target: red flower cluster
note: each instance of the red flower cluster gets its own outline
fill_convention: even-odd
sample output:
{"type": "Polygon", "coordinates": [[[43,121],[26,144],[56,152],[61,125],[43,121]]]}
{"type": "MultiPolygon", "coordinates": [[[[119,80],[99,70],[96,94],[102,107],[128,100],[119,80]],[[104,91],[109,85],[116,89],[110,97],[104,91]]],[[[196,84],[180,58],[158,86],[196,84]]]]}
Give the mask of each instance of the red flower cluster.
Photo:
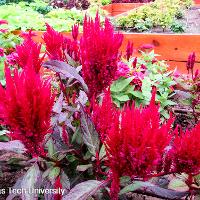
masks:
{"type": "Polygon", "coordinates": [[[132,43],[129,41],[126,48],[126,57],[128,61],[129,61],[129,60],[133,53],[133,43],[132,43]]]}
{"type": "Polygon", "coordinates": [[[188,56],[188,60],[186,64],[186,66],[189,74],[190,69],[192,72],[193,75],[193,70],[195,62],[195,57],[196,59],[195,52],[193,52],[188,56]]]}
{"type": "Polygon", "coordinates": [[[111,99],[106,95],[102,105],[96,115],[96,120],[98,113],[99,123],[95,123],[98,131],[103,135],[105,139],[104,143],[105,143],[108,159],[108,165],[112,173],[111,197],[113,200],[118,199],[119,185],[119,178],[122,176],[138,177],[147,178],[152,176],[152,174],[161,172],[169,163],[164,163],[164,155],[169,145],[172,138],[171,134],[171,126],[173,121],[172,117],[166,124],[160,125],[160,121],[159,106],[155,105],[155,94],[156,90],[154,90],[151,102],[149,106],[143,109],[135,108],[135,106],[129,107],[125,107],[121,112],[112,107],[111,99]]]}
{"type": "Polygon", "coordinates": [[[41,48],[41,44],[39,44],[39,45],[32,40],[32,34],[30,30],[29,33],[24,37],[24,41],[23,44],[16,46],[16,51],[17,55],[15,59],[17,65],[18,64],[20,67],[25,68],[29,62],[29,67],[31,67],[38,73],[41,67],[42,61],[43,63],[44,55],[41,59],[40,56],[41,48]]]}
{"type": "Polygon", "coordinates": [[[77,39],[79,33],[78,28],[79,30],[79,26],[78,25],[74,25],[72,29],[72,35],[74,40],[73,41],[70,39],[66,37],[65,37],[60,33],[54,30],[50,25],[46,24],[47,29],[43,36],[43,39],[46,45],[46,51],[50,59],[54,60],[65,61],[67,62],[68,58],[67,60],[66,54],[67,54],[73,59],[76,61],[78,61],[80,60],[79,49],[79,45],[77,39]]]}
{"type": "Polygon", "coordinates": [[[95,125],[95,127],[97,131],[100,135],[100,139],[103,141],[106,139],[108,131],[110,130],[112,126],[112,122],[118,120],[118,112],[114,106],[113,105],[112,100],[110,96],[110,91],[106,91],[105,95],[103,99],[102,105],[94,104],[93,108],[92,119],[95,125]]]}
{"type": "Polygon", "coordinates": [[[16,69],[14,70],[14,74],[12,77],[11,71],[7,66],[5,69],[6,86],[5,90],[0,84],[0,94],[1,98],[0,105],[0,120],[1,124],[8,125],[11,131],[11,138],[15,140],[19,140],[23,142],[28,151],[32,156],[36,156],[43,155],[44,151],[42,146],[43,140],[46,134],[50,132],[50,120],[52,108],[54,101],[54,97],[51,93],[51,85],[48,79],[45,81],[41,79],[40,75],[35,72],[31,67],[27,67],[20,72],[16,69]]]}
{"type": "Polygon", "coordinates": [[[199,173],[200,171],[200,144],[199,140],[200,136],[200,122],[195,128],[190,131],[186,131],[186,133],[181,132],[180,136],[177,135],[174,141],[173,148],[173,155],[174,153],[173,163],[175,170],[176,171],[180,173],[184,172],[191,175],[195,175],[199,173]]]}
{"type": "Polygon", "coordinates": [[[48,24],[46,24],[46,31],[43,36],[43,39],[46,45],[46,51],[50,59],[54,60],[58,60],[63,61],[63,46],[64,38],[62,34],[56,31],[48,24]]]}
{"type": "Polygon", "coordinates": [[[100,23],[100,19],[98,14],[98,12],[94,21],[86,16],[85,16],[83,28],[83,35],[80,42],[82,66],[83,77],[89,89],[89,96],[92,97],[93,95],[96,96],[106,89],[114,78],[117,70],[117,66],[118,56],[119,49],[122,43],[123,37],[121,34],[115,34],[112,26],[108,19],[105,19],[104,26],[105,27],[101,27],[100,23]]]}

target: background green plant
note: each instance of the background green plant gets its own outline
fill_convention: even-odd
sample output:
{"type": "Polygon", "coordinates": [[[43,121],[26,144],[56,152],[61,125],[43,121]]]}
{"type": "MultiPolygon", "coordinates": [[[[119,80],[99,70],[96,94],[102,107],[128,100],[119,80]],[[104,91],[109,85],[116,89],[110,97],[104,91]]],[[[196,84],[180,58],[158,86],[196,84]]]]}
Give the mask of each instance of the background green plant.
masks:
{"type": "MultiPolygon", "coordinates": [[[[170,28],[173,24],[174,27],[174,22],[178,19],[182,18],[184,10],[188,8],[192,5],[192,0],[156,0],[153,3],[142,6],[131,12],[126,16],[119,17],[116,21],[116,25],[123,28],[134,28],[137,30],[142,31],[146,31],[152,28],[153,27],[161,27],[164,31],[166,28],[170,28]]],[[[175,30],[176,33],[177,32],[177,28],[175,28],[171,30],[175,30]]],[[[179,30],[181,29],[179,25],[179,30]]]]}
{"type": "MultiPolygon", "coordinates": [[[[151,98],[151,94],[152,88],[154,85],[157,89],[156,101],[160,104],[160,113],[164,118],[168,118],[169,116],[167,109],[168,106],[172,106],[176,104],[176,103],[169,99],[173,96],[173,92],[172,88],[176,83],[171,76],[172,72],[167,71],[168,67],[165,61],[161,61],[151,62],[155,60],[157,55],[152,51],[149,53],[142,53],[142,57],[138,58],[138,62],[135,70],[133,71],[140,72],[142,63],[147,69],[144,74],[144,79],[143,77],[141,91],[136,89],[135,85],[131,83],[134,78],[133,76],[127,77],[129,78],[122,77],[114,82],[111,87],[111,92],[114,103],[119,107],[123,107],[124,103],[130,100],[135,102],[136,106],[144,105],[148,105],[151,98]]],[[[131,59],[129,63],[130,68],[134,59],[131,59]]]]}
{"type": "MultiPolygon", "coordinates": [[[[30,29],[44,31],[45,29],[45,22],[46,22],[52,25],[55,30],[60,31],[70,31],[73,24],[77,23],[81,24],[83,23],[83,19],[86,13],[90,16],[94,17],[98,8],[97,6],[94,6],[85,11],[78,10],[74,8],[69,10],[60,8],[61,9],[54,9],[44,2],[38,0],[34,2],[29,4],[25,2],[21,2],[18,4],[4,5],[0,6],[0,19],[5,19],[10,23],[1,27],[4,28],[9,28],[10,31],[17,30],[21,30],[25,31],[30,29]]],[[[99,12],[102,20],[106,14],[106,12],[100,9],[99,12]]]]}

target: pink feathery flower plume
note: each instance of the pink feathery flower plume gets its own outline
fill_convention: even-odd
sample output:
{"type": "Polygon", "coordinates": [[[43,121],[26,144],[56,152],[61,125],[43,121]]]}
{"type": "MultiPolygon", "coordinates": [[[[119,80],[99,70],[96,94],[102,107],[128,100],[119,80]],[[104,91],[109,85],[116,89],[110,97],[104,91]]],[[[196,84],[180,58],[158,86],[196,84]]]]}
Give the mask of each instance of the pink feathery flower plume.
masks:
{"type": "Polygon", "coordinates": [[[32,65],[30,66],[30,62],[29,64],[29,67],[32,67],[37,73],[38,73],[41,67],[42,63],[44,59],[44,56],[40,58],[41,46],[41,44],[38,44],[32,40],[33,33],[32,35],[31,29],[28,34],[24,35],[23,33],[24,38],[24,42],[20,45],[16,46],[16,54],[17,54],[15,58],[16,60],[16,64],[21,67],[24,68],[27,66],[28,66],[28,62],[29,62],[31,57],[32,61],[32,65]]]}
{"type": "Polygon", "coordinates": [[[6,88],[0,85],[0,94],[1,98],[0,105],[0,123],[8,126],[11,132],[10,135],[13,140],[18,140],[22,141],[25,146],[27,150],[33,157],[43,155],[45,155],[43,144],[44,139],[45,135],[51,132],[51,128],[50,124],[52,108],[54,101],[54,96],[51,92],[51,84],[49,80],[43,80],[40,76],[28,63],[27,67],[23,68],[21,73],[18,69],[14,69],[13,76],[10,69],[6,65],[5,70],[6,88]]]}
{"type": "Polygon", "coordinates": [[[94,21],[86,16],[85,16],[83,28],[83,35],[80,42],[81,53],[82,69],[83,77],[89,89],[89,93],[90,99],[92,96],[96,96],[106,89],[111,83],[115,76],[117,69],[117,65],[119,53],[119,49],[122,43],[123,35],[119,34],[120,33],[115,34],[112,26],[108,19],[105,19],[104,26],[105,27],[101,27],[100,20],[98,12],[94,21]]]}

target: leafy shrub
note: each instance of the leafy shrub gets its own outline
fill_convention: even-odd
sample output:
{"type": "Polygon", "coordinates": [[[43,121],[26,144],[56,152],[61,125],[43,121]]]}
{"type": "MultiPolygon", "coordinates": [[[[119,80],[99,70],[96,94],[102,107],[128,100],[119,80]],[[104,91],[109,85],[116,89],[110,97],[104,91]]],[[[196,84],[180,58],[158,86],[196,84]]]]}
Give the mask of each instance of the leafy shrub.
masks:
{"type": "Polygon", "coordinates": [[[111,0],[101,0],[101,4],[104,5],[110,4],[111,2],[111,0]]]}
{"type": "Polygon", "coordinates": [[[171,26],[170,28],[173,32],[177,33],[181,33],[185,31],[184,25],[182,23],[175,21],[174,21],[171,26]]]}
{"type": "MultiPolygon", "coordinates": [[[[54,9],[49,12],[45,15],[43,15],[34,10],[36,7],[35,8],[33,4],[29,4],[32,6],[30,7],[23,3],[19,3],[21,4],[6,5],[0,6],[0,19],[4,19],[8,21],[9,23],[8,27],[10,31],[15,30],[23,30],[23,31],[32,29],[33,30],[41,30],[41,31],[45,30],[45,22],[51,24],[56,30],[63,31],[71,31],[71,28],[74,23],[78,23],[82,24],[83,22],[83,17],[85,13],[85,12],[75,9],[68,10],[60,8],[61,9],[54,9]]],[[[92,17],[93,17],[96,12],[97,8],[95,6],[94,8],[88,9],[88,10],[87,14],[92,17]]],[[[99,10],[99,12],[101,16],[101,20],[103,20],[105,15],[105,11],[99,10]]]]}
{"type": "Polygon", "coordinates": [[[18,3],[23,1],[24,2],[30,3],[35,0],[0,0],[0,5],[8,4],[13,3],[18,3]]]}
{"type": "Polygon", "coordinates": [[[147,31],[153,27],[153,24],[151,20],[147,18],[146,20],[139,20],[136,22],[135,29],[140,32],[147,31]]]}

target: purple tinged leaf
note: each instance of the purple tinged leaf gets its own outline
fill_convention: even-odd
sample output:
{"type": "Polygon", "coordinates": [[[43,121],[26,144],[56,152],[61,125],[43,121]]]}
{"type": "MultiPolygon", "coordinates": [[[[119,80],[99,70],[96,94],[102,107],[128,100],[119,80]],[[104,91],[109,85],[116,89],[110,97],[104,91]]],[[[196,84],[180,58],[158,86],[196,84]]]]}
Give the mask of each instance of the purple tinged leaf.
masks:
{"type": "Polygon", "coordinates": [[[101,182],[96,180],[90,180],[86,181],[76,185],[74,188],[72,188],[68,194],[61,199],[64,200],[87,200],[88,198],[89,197],[93,195],[100,189],[105,186],[106,182],[104,181],[101,182]]]}
{"type": "Polygon", "coordinates": [[[63,94],[62,91],[58,99],[54,105],[53,108],[53,112],[58,113],[56,114],[60,114],[62,110],[63,103],[64,97],[63,99],[63,94]]]}
{"type": "Polygon", "coordinates": [[[83,88],[86,92],[88,92],[88,88],[83,79],[78,73],[76,69],[76,68],[73,67],[64,62],[61,61],[51,60],[52,61],[48,61],[43,64],[43,68],[44,67],[58,73],[62,75],[66,78],[73,78],[80,82],[82,84],[83,88]]]}
{"type": "Polygon", "coordinates": [[[78,103],[78,102],[82,105],[84,106],[87,102],[88,100],[87,94],[83,91],[81,91],[79,92],[79,96],[76,100],[76,103],[78,103]]]}
{"type": "Polygon", "coordinates": [[[96,156],[96,152],[99,151],[99,146],[100,142],[99,140],[99,136],[96,130],[95,129],[94,125],[92,121],[89,117],[84,111],[82,105],[81,108],[81,127],[83,139],[84,143],[87,145],[88,149],[93,156],[96,156]]]}
{"type": "Polygon", "coordinates": [[[35,163],[27,172],[24,176],[22,181],[21,184],[21,188],[27,191],[27,192],[22,193],[22,200],[37,200],[38,198],[38,194],[31,191],[30,190],[37,188],[39,188],[42,181],[41,182],[42,176],[42,174],[37,164],[35,163]]]}
{"type": "Polygon", "coordinates": [[[16,140],[12,141],[6,142],[0,142],[0,150],[12,151],[13,152],[20,153],[24,153],[26,151],[25,146],[20,142],[22,141],[16,140]]]}
{"type": "Polygon", "coordinates": [[[60,180],[62,185],[65,190],[66,188],[65,192],[69,191],[70,189],[70,182],[69,178],[63,170],[61,171],[60,180]]]}
{"type": "MultiPolygon", "coordinates": [[[[23,179],[23,177],[21,177],[18,179],[17,180],[15,184],[12,188],[13,189],[21,189],[21,183],[23,179]]],[[[10,193],[8,197],[7,196],[6,200],[13,200],[16,196],[20,196],[19,195],[14,193],[10,193]]]]}

